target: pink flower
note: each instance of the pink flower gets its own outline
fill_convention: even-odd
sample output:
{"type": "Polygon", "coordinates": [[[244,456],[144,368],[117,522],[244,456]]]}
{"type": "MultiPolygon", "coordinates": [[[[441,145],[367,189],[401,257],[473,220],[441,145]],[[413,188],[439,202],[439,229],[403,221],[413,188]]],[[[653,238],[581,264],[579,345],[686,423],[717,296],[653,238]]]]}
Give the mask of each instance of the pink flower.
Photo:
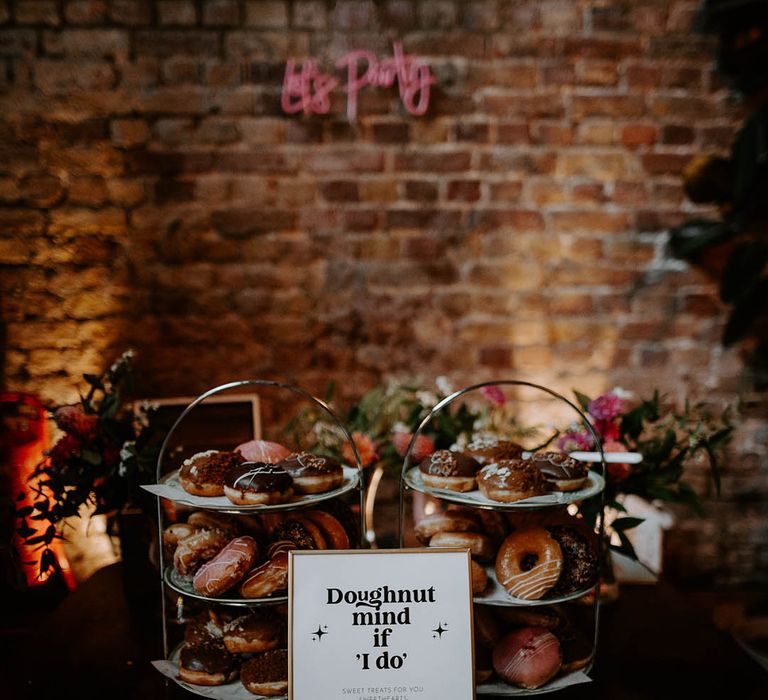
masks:
{"type": "Polygon", "coordinates": [[[85,440],[90,440],[96,437],[98,418],[95,414],[85,414],[81,405],[69,405],[58,408],[55,412],[54,419],[58,427],[67,433],[76,436],[85,440]]]}
{"type": "Polygon", "coordinates": [[[496,385],[488,385],[490,386],[485,386],[480,389],[481,392],[490,403],[497,407],[503,407],[506,402],[506,398],[502,390],[496,385]]]}
{"type": "MultiPolygon", "coordinates": [[[[624,481],[631,473],[632,469],[631,465],[626,463],[607,463],[607,471],[611,478],[616,482],[624,481]]],[[[605,453],[616,452],[623,452],[627,451],[627,447],[623,443],[614,440],[603,443],[603,450],[605,453]]]]}
{"type": "Polygon", "coordinates": [[[80,441],[75,435],[64,434],[53,446],[47,453],[50,459],[51,466],[59,470],[64,469],[67,465],[68,461],[74,456],[79,455],[81,447],[80,441]]]}
{"type": "MultiPolygon", "coordinates": [[[[363,468],[369,467],[378,457],[376,450],[375,444],[369,436],[358,431],[352,432],[352,438],[361,462],[363,468]]],[[[345,442],[342,448],[342,454],[344,459],[348,464],[355,465],[357,464],[351,444],[349,442],[345,442]]]]}
{"type": "Polygon", "coordinates": [[[595,420],[593,426],[598,434],[602,439],[604,441],[613,441],[620,437],[620,428],[618,422],[611,420],[595,420]]]}
{"type": "MultiPolygon", "coordinates": [[[[419,435],[416,439],[412,453],[412,461],[419,463],[435,451],[435,445],[430,437],[423,435],[419,435]]],[[[396,451],[400,457],[405,457],[413,435],[412,433],[404,432],[396,432],[393,437],[393,444],[396,451]]]]}
{"type": "Polygon", "coordinates": [[[598,420],[611,420],[619,416],[624,409],[624,401],[619,396],[612,392],[608,392],[590,401],[587,409],[589,414],[598,420]]]}
{"type": "Polygon", "coordinates": [[[557,441],[557,445],[560,450],[567,453],[574,451],[588,451],[592,449],[593,445],[593,440],[592,435],[582,429],[581,431],[570,431],[562,434],[557,441]]]}

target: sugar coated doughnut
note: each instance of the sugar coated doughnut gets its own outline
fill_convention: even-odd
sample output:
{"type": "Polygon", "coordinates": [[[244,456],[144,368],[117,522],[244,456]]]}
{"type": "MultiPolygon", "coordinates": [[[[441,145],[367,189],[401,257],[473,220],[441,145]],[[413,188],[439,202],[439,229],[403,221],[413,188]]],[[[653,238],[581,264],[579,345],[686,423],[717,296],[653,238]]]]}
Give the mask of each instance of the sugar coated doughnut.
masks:
{"type": "Polygon", "coordinates": [[[502,460],[484,465],[477,477],[477,483],[480,490],[488,499],[500,502],[512,502],[543,494],[546,490],[546,482],[539,470],[526,460],[502,460]]]}
{"type": "Polygon", "coordinates": [[[510,633],[501,639],[494,649],[492,655],[493,667],[497,674],[507,682],[526,689],[535,689],[542,686],[557,674],[561,667],[562,657],[559,641],[552,633],[542,628],[534,627],[525,627],[510,633]]]}
{"type": "Polygon", "coordinates": [[[496,576],[499,584],[503,586],[511,596],[525,600],[537,600],[541,598],[555,586],[562,571],[563,557],[560,546],[543,527],[534,526],[515,531],[506,538],[499,548],[496,559],[496,576]]]}

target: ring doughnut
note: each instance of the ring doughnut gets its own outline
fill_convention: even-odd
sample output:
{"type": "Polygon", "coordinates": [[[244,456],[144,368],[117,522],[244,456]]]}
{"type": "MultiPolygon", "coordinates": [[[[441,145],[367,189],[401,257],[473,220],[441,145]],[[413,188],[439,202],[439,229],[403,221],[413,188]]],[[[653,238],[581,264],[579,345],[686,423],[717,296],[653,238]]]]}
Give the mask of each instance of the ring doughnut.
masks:
{"type": "Polygon", "coordinates": [[[243,663],[241,671],[241,682],[248,691],[256,695],[269,696],[269,697],[286,694],[288,687],[288,655],[286,649],[276,649],[255,656],[243,663]]]}
{"type": "Polygon", "coordinates": [[[274,554],[270,559],[251,571],[240,585],[240,593],[245,598],[263,598],[271,595],[276,592],[287,589],[288,577],[288,551],[281,551],[274,554]]]}
{"type": "Polygon", "coordinates": [[[480,467],[479,463],[471,457],[465,454],[443,449],[434,452],[419,464],[419,470],[423,483],[430,488],[443,489],[459,492],[468,492],[476,489],[476,475],[480,467]]]}
{"type": "Polygon", "coordinates": [[[231,621],[224,626],[223,637],[224,644],[230,653],[259,653],[279,648],[285,644],[285,621],[269,611],[265,610],[241,616],[231,621]]]}
{"type": "Polygon", "coordinates": [[[301,511],[304,518],[314,522],[321,530],[325,537],[327,548],[336,550],[341,549],[350,549],[350,543],[349,536],[337,518],[330,514],[319,510],[301,511]]]}
{"type": "Polygon", "coordinates": [[[289,473],[294,481],[295,492],[305,494],[324,493],[343,484],[343,469],[340,463],[330,457],[319,455],[314,455],[307,452],[293,453],[278,464],[289,473]]]}
{"type": "Polygon", "coordinates": [[[257,544],[251,537],[243,536],[232,540],[214,557],[200,568],[194,577],[193,584],[196,591],[202,595],[210,597],[216,597],[227,591],[240,581],[253,564],[258,552],[257,544]]]}
{"type": "Polygon", "coordinates": [[[486,464],[478,474],[477,479],[478,488],[488,499],[500,502],[513,502],[546,493],[546,482],[540,471],[527,460],[501,460],[486,464]]]}
{"type": "Polygon", "coordinates": [[[173,560],[175,569],[182,575],[192,575],[206,561],[211,559],[225,547],[229,540],[229,536],[222,530],[199,530],[187,537],[179,541],[175,551],[173,560]]]}
{"type": "Polygon", "coordinates": [[[487,586],[488,582],[488,576],[483,566],[473,559],[471,559],[470,568],[472,594],[477,595],[482,594],[487,586]]]}
{"type": "Polygon", "coordinates": [[[241,456],[234,452],[230,452],[214,450],[210,450],[203,452],[197,453],[184,461],[179,472],[179,481],[182,488],[190,494],[206,497],[224,496],[224,481],[225,475],[230,468],[242,462],[241,456]]]}
{"type": "Polygon", "coordinates": [[[561,573],[563,565],[563,555],[559,543],[542,527],[529,527],[514,532],[508,536],[500,546],[496,560],[496,576],[499,584],[503,586],[511,596],[526,600],[538,600],[554,587],[561,573]]]}
{"type": "Polygon", "coordinates": [[[465,532],[439,532],[432,537],[429,544],[430,547],[450,547],[469,548],[472,557],[476,558],[482,561],[489,561],[493,558],[494,552],[493,542],[490,537],[481,533],[465,532]]]}
{"type": "Polygon", "coordinates": [[[290,475],[283,469],[277,465],[260,462],[246,462],[227,471],[223,487],[224,495],[232,502],[238,505],[263,505],[285,503],[293,494],[293,481],[290,475]]]}
{"type": "Polygon", "coordinates": [[[237,659],[227,651],[220,640],[219,642],[194,645],[185,644],[181,650],[178,663],[179,677],[183,680],[194,685],[217,686],[232,682],[238,675],[237,659]]]}
{"type": "Polygon", "coordinates": [[[423,543],[427,543],[436,534],[440,532],[479,532],[480,529],[478,516],[462,511],[460,512],[448,511],[445,513],[437,513],[424,517],[415,525],[414,530],[416,536],[419,541],[423,543]]]}

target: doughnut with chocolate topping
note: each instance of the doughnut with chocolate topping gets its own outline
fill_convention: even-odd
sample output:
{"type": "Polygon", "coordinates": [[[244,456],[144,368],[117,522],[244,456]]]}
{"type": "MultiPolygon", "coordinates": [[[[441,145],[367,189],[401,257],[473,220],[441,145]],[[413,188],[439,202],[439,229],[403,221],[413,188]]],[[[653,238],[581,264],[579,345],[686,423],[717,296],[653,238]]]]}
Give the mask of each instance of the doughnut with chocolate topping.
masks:
{"type": "Polygon", "coordinates": [[[546,485],[543,474],[527,460],[502,460],[484,465],[477,477],[477,481],[480,491],[489,499],[501,502],[513,502],[543,494],[546,490],[546,485]]]}
{"type": "Polygon", "coordinates": [[[204,452],[200,452],[185,460],[179,472],[179,481],[183,489],[191,494],[206,497],[215,497],[224,495],[224,484],[225,476],[229,469],[241,463],[243,459],[239,454],[232,452],[210,450],[204,452]]]}
{"type": "Polygon", "coordinates": [[[553,525],[545,528],[553,539],[558,542],[563,554],[563,566],[561,574],[553,590],[554,594],[566,595],[578,591],[587,589],[595,584],[597,577],[597,556],[594,548],[585,534],[578,529],[562,525],[553,525]]]}
{"type": "Polygon", "coordinates": [[[548,487],[552,490],[564,492],[577,490],[583,487],[588,481],[588,470],[585,464],[562,453],[549,451],[532,454],[529,459],[540,471],[544,477],[548,487]]]}
{"type": "Polygon", "coordinates": [[[437,450],[419,464],[419,469],[424,484],[431,488],[443,489],[460,492],[468,492],[476,489],[476,482],[475,478],[480,465],[475,459],[463,453],[446,450],[437,450]]]}
{"type": "Polygon", "coordinates": [[[279,648],[286,643],[286,621],[269,610],[260,610],[237,618],[226,624],[223,631],[223,640],[226,647],[231,653],[259,653],[279,648]]]}
{"type": "Polygon", "coordinates": [[[509,440],[502,439],[494,435],[481,435],[476,437],[464,448],[464,452],[474,458],[482,465],[495,461],[502,460],[518,459],[522,457],[523,451],[523,447],[517,443],[509,440]]]}
{"type": "Polygon", "coordinates": [[[182,647],[179,658],[179,677],[186,682],[196,685],[216,686],[223,685],[232,681],[238,676],[237,658],[228,652],[221,641],[215,641],[192,645],[186,644],[182,647]]]}
{"type": "Polygon", "coordinates": [[[286,649],[278,649],[259,654],[243,663],[241,671],[241,681],[247,690],[255,695],[274,696],[286,694],[288,686],[288,655],[286,649]]]}
{"type": "Polygon", "coordinates": [[[341,464],[330,457],[303,452],[292,453],[292,454],[278,463],[283,468],[290,474],[294,481],[295,492],[305,494],[324,493],[343,484],[343,470],[341,464]]]}
{"type": "Polygon", "coordinates": [[[232,502],[238,505],[263,505],[285,503],[293,494],[293,481],[290,475],[281,467],[277,465],[258,462],[246,462],[238,466],[232,468],[227,472],[224,483],[224,494],[232,502]]]}

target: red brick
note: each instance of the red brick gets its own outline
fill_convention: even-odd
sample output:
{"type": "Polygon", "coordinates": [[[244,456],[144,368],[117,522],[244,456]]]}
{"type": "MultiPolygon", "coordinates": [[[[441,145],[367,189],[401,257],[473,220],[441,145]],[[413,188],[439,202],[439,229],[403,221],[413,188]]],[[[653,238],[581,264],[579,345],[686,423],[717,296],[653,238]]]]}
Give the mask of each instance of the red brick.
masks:
{"type": "Polygon", "coordinates": [[[296,217],[293,212],[278,210],[268,210],[261,208],[254,209],[248,208],[240,209],[232,208],[227,210],[214,212],[211,217],[212,224],[223,236],[238,239],[247,238],[253,235],[274,231],[294,228],[296,217]]]}
{"type": "Polygon", "coordinates": [[[542,68],[542,76],[544,84],[548,86],[560,87],[567,85],[574,85],[576,82],[576,69],[574,63],[566,63],[544,64],[542,68]]]}
{"type": "Polygon", "coordinates": [[[136,119],[120,119],[114,120],[111,124],[111,134],[112,140],[116,145],[130,148],[145,143],[148,139],[150,135],[148,124],[144,120],[136,119]]]}
{"type": "Polygon", "coordinates": [[[519,181],[506,181],[508,182],[492,183],[490,186],[490,200],[493,202],[517,202],[520,198],[522,190],[522,183],[519,181]]]}
{"type": "Polygon", "coordinates": [[[534,174],[548,174],[554,172],[556,157],[554,153],[540,151],[525,153],[515,149],[496,149],[491,152],[481,154],[480,163],[480,169],[495,172],[502,172],[506,175],[522,176],[534,174]]]}
{"type": "Polygon", "coordinates": [[[344,227],[351,231],[370,231],[379,228],[379,214],[376,210],[366,209],[361,210],[351,210],[344,212],[344,227]]]}
{"type": "Polygon", "coordinates": [[[632,28],[630,9],[627,5],[620,5],[613,6],[592,8],[589,10],[590,20],[592,28],[597,31],[625,31],[632,28]]]}
{"type": "Polygon", "coordinates": [[[548,215],[551,225],[555,231],[570,232],[617,233],[628,230],[630,226],[630,217],[625,213],[614,213],[590,210],[588,211],[574,211],[552,212],[548,215]]]}
{"type": "Polygon", "coordinates": [[[644,182],[638,181],[629,181],[617,180],[614,185],[612,198],[616,203],[631,204],[641,204],[648,201],[648,189],[644,182]]]}
{"type": "Polygon", "coordinates": [[[529,126],[527,121],[521,122],[500,122],[498,125],[498,133],[497,137],[498,143],[506,145],[521,144],[530,142],[529,126]]]}
{"type": "Polygon", "coordinates": [[[649,145],[653,144],[657,141],[658,135],[656,127],[652,125],[639,123],[629,124],[622,129],[622,141],[627,147],[632,148],[644,145],[649,145]]]}
{"type": "Polygon", "coordinates": [[[662,130],[662,134],[661,143],[671,145],[687,145],[694,143],[694,130],[689,126],[673,124],[666,124],[662,130]]]}
{"type": "Polygon", "coordinates": [[[386,211],[386,227],[391,228],[404,228],[446,230],[457,229],[461,224],[461,212],[455,210],[418,208],[416,209],[395,209],[386,211]]]}
{"type": "Polygon", "coordinates": [[[642,164],[647,173],[654,175],[667,174],[678,175],[691,159],[691,155],[672,153],[656,152],[658,153],[649,153],[642,155],[642,164]]]}
{"type": "Polygon", "coordinates": [[[159,0],[157,8],[159,23],[162,25],[170,25],[189,26],[194,25],[197,21],[197,11],[193,0],[159,0]]]}
{"type": "Polygon", "coordinates": [[[576,81],[579,85],[602,86],[613,86],[618,84],[618,66],[615,61],[585,60],[576,63],[576,81]]]}
{"type": "Polygon", "coordinates": [[[78,177],[71,180],[69,184],[68,193],[68,200],[70,204],[98,207],[106,203],[109,199],[109,195],[106,184],[104,179],[100,177],[78,177]]]}
{"type": "Polygon", "coordinates": [[[571,112],[573,118],[578,120],[588,117],[600,117],[604,116],[618,118],[625,118],[641,116],[646,112],[644,96],[636,95],[610,95],[590,96],[574,95],[572,99],[571,112]]]}
{"type": "Polygon", "coordinates": [[[410,139],[410,128],[408,122],[375,122],[371,128],[372,135],[374,143],[407,143],[410,139]]]}
{"type": "Polygon", "coordinates": [[[43,47],[46,53],[53,55],[60,55],[75,56],[84,55],[88,56],[127,57],[129,50],[129,35],[126,30],[98,29],[67,29],[56,33],[48,31],[43,33],[43,47]]]}
{"type": "Polygon", "coordinates": [[[479,180],[453,180],[448,182],[447,195],[447,200],[476,201],[480,199],[481,191],[481,184],[479,180]]]}
{"type": "MultiPolygon", "coordinates": [[[[16,208],[12,209],[0,209],[0,231],[7,232],[17,235],[30,235],[42,233],[45,223],[45,218],[41,212],[28,209],[23,209],[16,208]]],[[[34,201],[32,205],[37,205],[34,201]]]]}
{"type": "Polygon", "coordinates": [[[320,189],[322,195],[327,201],[342,202],[355,202],[359,201],[359,193],[358,182],[349,180],[345,181],[337,180],[324,183],[320,189]]]}
{"type": "Polygon", "coordinates": [[[302,158],[303,169],[311,173],[350,173],[381,172],[384,166],[383,155],[381,151],[365,149],[351,149],[347,150],[336,148],[331,151],[316,151],[302,158]]]}
{"type": "Polygon", "coordinates": [[[655,65],[637,64],[631,64],[626,69],[626,76],[627,82],[630,87],[651,89],[659,86],[661,82],[661,68],[655,65]]]}
{"type": "Polygon", "coordinates": [[[602,184],[598,183],[578,183],[573,186],[572,191],[572,198],[575,203],[603,203],[606,199],[605,191],[602,184]]]}
{"type": "Polygon", "coordinates": [[[654,116],[661,118],[670,118],[676,120],[703,120],[710,119],[716,116],[719,110],[716,100],[708,98],[697,98],[690,95],[682,96],[661,96],[657,95],[650,98],[651,111],[654,116]]]}
{"type": "Polygon", "coordinates": [[[64,189],[59,179],[51,175],[34,175],[23,180],[21,184],[21,190],[24,200],[30,204],[46,208],[54,205],[62,199],[64,193],[64,189]]]}
{"type": "Polygon", "coordinates": [[[70,0],[65,3],[64,13],[67,23],[72,24],[97,24],[101,22],[106,18],[107,6],[106,0],[70,0]]]}
{"type": "MultiPolygon", "coordinates": [[[[240,8],[237,0],[207,0],[202,5],[202,13],[203,24],[206,26],[222,27],[227,26],[237,26],[240,22],[240,8]]],[[[270,3],[263,3],[266,5],[270,3]]]]}
{"type": "Polygon", "coordinates": [[[681,225],[688,217],[685,213],[678,211],[665,211],[657,209],[638,211],[636,214],[636,227],[639,231],[650,232],[663,231],[673,227],[681,225]]]}
{"type": "Polygon", "coordinates": [[[533,143],[542,144],[549,144],[561,146],[565,146],[571,144],[574,139],[574,132],[571,127],[563,124],[542,122],[534,123],[533,130],[533,143]]]}
{"type": "Polygon", "coordinates": [[[395,170],[402,171],[419,171],[440,173],[461,171],[469,169],[470,163],[470,152],[462,150],[456,151],[422,151],[399,153],[395,154],[395,170]]]}
{"type": "Polygon", "coordinates": [[[515,116],[531,119],[542,118],[562,118],[565,114],[564,97],[559,94],[531,94],[523,96],[512,94],[485,94],[481,101],[481,108],[490,114],[506,117],[515,116]]]}
{"type": "Polygon", "coordinates": [[[387,0],[379,6],[379,20],[383,26],[401,29],[410,30],[414,28],[416,24],[415,4],[410,0],[387,0]]]}
{"type": "Polygon", "coordinates": [[[325,29],[327,26],[327,13],[324,0],[294,0],[293,5],[293,27],[300,29],[325,29]]]}
{"type": "Polygon", "coordinates": [[[356,0],[337,0],[331,11],[330,18],[330,25],[339,30],[364,30],[373,28],[377,20],[375,5],[368,3],[361,3],[356,0]]]}
{"type": "Polygon", "coordinates": [[[494,208],[482,209],[478,208],[470,213],[470,226],[484,228],[493,228],[509,226],[518,230],[539,231],[544,229],[544,220],[540,212],[522,209],[494,208]]]}
{"type": "Polygon", "coordinates": [[[407,180],[405,183],[405,199],[423,202],[429,202],[437,200],[438,190],[436,183],[422,180],[407,180]]]}
{"type": "Polygon", "coordinates": [[[488,122],[462,122],[457,123],[455,127],[455,136],[457,141],[464,141],[482,143],[487,143],[489,140],[490,130],[490,126],[488,122]]]}
{"type": "Polygon", "coordinates": [[[618,61],[630,57],[642,55],[644,50],[641,40],[636,38],[614,39],[591,37],[574,37],[565,37],[564,44],[565,55],[570,57],[593,58],[618,61]]]}
{"type": "Polygon", "coordinates": [[[110,16],[113,22],[129,26],[145,26],[150,24],[153,19],[153,14],[152,3],[148,0],[111,0],[110,5],[110,16]]]}
{"type": "Polygon", "coordinates": [[[498,369],[501,368],[509,368],[513,366],[513,353],[511,348],[503,346],[489,346],[480,348],[480,364],[486,366],[498,369]]]}
{"type": "Polygon", "coordinates": [[[17,0],[16,4],[16,21],[20,24],[31,24],[53,26],[57,26],[61,23],[61,19],[58,8],[58,3],[53,0],[17,0]]]}
{"type": "Polygon", "coordinates": [[[408,237],[404,242],[404,252],[407,257],[419,260],[437,260],[445,254],[445,243],[437,238],[428,236],[408,237]]]}
{"type": "Polygon", "coordinates": [[[136,54],[144,56],[171,57],[186,54],[195,56],[208,55],[218,55],[219,41],[217,34],[213,31],[203,30],[192,30],[154,29],[152,30],[137,30],[134,40],[136,54]]]}
{"type": "Polygon", "coordinates": [[[691,92],[698,92],[703,87],[703,76],[702,69],[688,66],[668,66],[663,69],[662,74],[661,86],[667,88],[683,88],[691,92]]]}
{"type": "Polygon", "coordinates": [[[419,2],[417,8],[421,27],[430,30],[453,28],[457,22],[458,14],[458,4],[456,0],[432,0],[427,3],[419,2]]]}

